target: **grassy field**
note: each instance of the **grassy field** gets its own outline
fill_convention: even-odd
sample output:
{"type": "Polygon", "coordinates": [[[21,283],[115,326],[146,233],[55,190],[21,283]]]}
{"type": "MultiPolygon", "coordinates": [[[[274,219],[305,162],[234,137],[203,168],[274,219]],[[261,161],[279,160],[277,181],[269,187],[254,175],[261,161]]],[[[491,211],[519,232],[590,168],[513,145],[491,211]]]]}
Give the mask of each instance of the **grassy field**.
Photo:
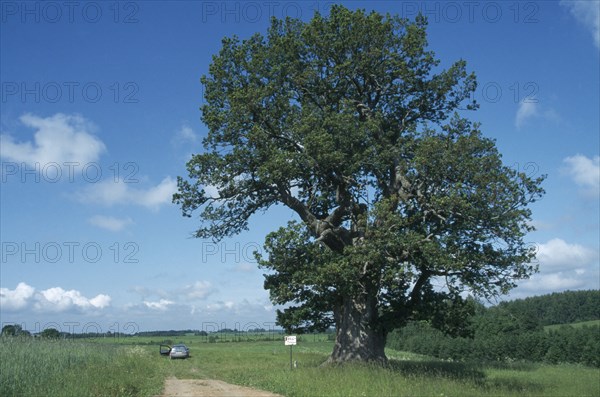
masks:
{"type": "Polygon", "coordinates": [[[19,338],[1,337],[0,342],[0,396],[21,396],[25,397],[48,396],[71,396],[75,397],[98,396],[147,396],[159,393],[162,388],[164,378],[154,353],[154,349],[138,346],[90,343],[85,341],[61,340],[45,340],[29,338],[19,338]]]}
{"type": "Polygon", "coordinates": [[[590,320],[592,321],[587,321],[568,324],[562,324],[550,325],[543,327],[546,331],[559,329],[563,327],[567,327],[580,328],[584,326],[600,326],[600,320],[590,320]]]}
{"type": "Polygon", "coordinates": [[[580,366],[513,363],[509,364],[490,364],[445,362],[414,354],[388,350],[391,366],[386,369],[367,365],[355,365],[321,368],[321,364],[332,349],[332,342],[325,337],[305,336],[293,350],[293,359],[297,361],[298,367],[290,371],[289,347],[283,346],[283,341],[270,341],[207,343],[202,336],[175,337],[173,342],[185,342],[191,347],[192,357],[186,360],[171,360],[158,354],[158,344],[162,338],[122,338],[115,340],[104,338],[93,341],[63,340],[59,341],[27,340],[0,338],[0,396],[151,396],[159,394],[164,380],[168,375],[183,378],[214,378],[237,384],[269,390],[287,396],[531,396],[600,396],[600,370],[580,366]]]}

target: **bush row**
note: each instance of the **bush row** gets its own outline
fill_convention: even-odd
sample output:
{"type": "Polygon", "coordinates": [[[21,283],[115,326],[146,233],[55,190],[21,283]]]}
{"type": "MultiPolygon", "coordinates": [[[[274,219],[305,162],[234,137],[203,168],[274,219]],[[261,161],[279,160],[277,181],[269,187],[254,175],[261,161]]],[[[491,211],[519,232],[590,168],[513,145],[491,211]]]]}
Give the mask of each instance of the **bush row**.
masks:
{"type": "Polygon", "coordinates": [[[564,363],[576,363],[589,366],[600,367],[600,326],[588,326],[578,327],[564,326],[554,330],[546,331],[542,329],[534,330],[518,330],[511,332],[485,332],[485,329],[476,329],[473,338],[453,337],[445,335],[425,322],[416,322],[408,325],[402,329],[392,332],[388,337],[388,347],[398,350],[408,351],[450,360],[467,361],[473,360],[486,361],[521,361],[544,362],[553,364],[564,363]]]}

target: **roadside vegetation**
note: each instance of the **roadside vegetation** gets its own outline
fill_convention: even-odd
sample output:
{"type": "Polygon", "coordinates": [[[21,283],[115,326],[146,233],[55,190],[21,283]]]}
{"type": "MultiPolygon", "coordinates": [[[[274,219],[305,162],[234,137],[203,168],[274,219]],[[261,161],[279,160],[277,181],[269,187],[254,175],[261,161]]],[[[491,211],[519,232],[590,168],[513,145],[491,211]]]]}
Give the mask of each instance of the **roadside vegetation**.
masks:
{"type": "Polygon", "coordinates": [[[464,327],[468,337],[451,337],[434,328],[429,322],[412,322],[405,327],[391,333],[388,337],[388,347],[456,361],[484,361],[505,362],[518,361],[539,362],[551,364],[570,363],[596,367],[600,367],[600,295],[600,291],[571,291],[507,302],[488,308],[478,305],[474,310],[475,314],[464,327]]]}
{"type": "Polygon", "coordinates": [[[331,351],[335,339],[332,332],[298,335],[298,345],[292,348],[294,368],[290,370],[290,348],[283,345],[283,333],[256,329],[248,333],[230,329],[212,333],[191,330],[145,332],[137,335],[107,334],[72,335],[47,331],[34,336],[17,325],[5,325],[0,340],[0,396],[74,396],[81,397],[120,396],[159,396],[166,378],[172,376],[182,379],[217,379],[236,384],[267,390],[288,396],[600,396],[600,369],[598,365],[600,334],[597,299],[599,291],[578,291],[504,303],[492,308],[480,308],[470,325],[474,331],[471,338],[449,338],[426,323],[413,323],[390,336],[385,353],[389,360],[389,367],[360,364],[321,367],[331,351]],[[172,344],[185,343],[191,350],[191,359],[173,360],[159,355],[160,343],[172,344]],[[541,307],[559,321],[575,320],[573,324],[550,324],[533,315],[541,307]]]}
{"type": "Polygon", "coordinates": [[[185,377],[193,378],[216,378],[232,383],[268,390],[287,396],[493,396],[596,396],[600,394],[599,370],[575,365],[555,365],[520,363],[465,363],[445,361],[417,354],[386,349],[386,354],[390,359],[390,366],[386,368],[364,364],[320,367],[331,350],[333,341],[314,341],[310,338],[304,338],[293,349],[293,360],[297,362],[297,367],[290,371],[289,347],[283,346],[283,341],[273,342],[202,344],[192,351],[192,359],[188,362],[165,362],[168,371],[175,376],[183,370],[185,377]]]}
{"type": "Polygon", "coordinates": [[[21,396],[25,397],[42,396],[96,397],[105,396],[149,396],[160,394],[164,379],[157,362],[154,350],[139,346],[104,344],[93,343],[79,340],[20,337],[1,337],[0,342],[0,396],[21,396]]]}
{"type": "Polygon", "coordinates": [[[79,340],[58,340],[2,337],[0,341],[1,371],[0,396],[153,396],[160,395],[165,377],[174,376],[181,379],[219,379],[227,382],[271,391],[287,396],[500,396],[600,396],[599,369],[569,364],[555,365],[515,362],[511,363],[449,362],[426,356],[386,349],[391,365],[387,368],[362,364],[323,367],[319,366],[331,351],[333,342],[324,335],[301,338],[293,349],[293,359],[298,366],[290,370],[289,347],[285,347],[282,340],[274,341],[230,342],[208,343],[199,336],[190,335],[180,339],[191,348],[192,357],[185,360],[171,360],[158,354],[158,345],[146,345],[150,337],[124,338],[115,343],[104,338],[91,342],[79,340]]]}

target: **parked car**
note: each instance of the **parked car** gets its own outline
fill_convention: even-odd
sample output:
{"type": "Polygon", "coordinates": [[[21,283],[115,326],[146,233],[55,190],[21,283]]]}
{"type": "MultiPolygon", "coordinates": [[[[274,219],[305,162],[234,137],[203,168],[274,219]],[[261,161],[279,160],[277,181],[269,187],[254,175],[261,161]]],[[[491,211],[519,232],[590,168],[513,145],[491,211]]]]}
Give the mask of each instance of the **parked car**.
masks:
{"type": "Polygon", "coordinates": [[[170,355],[171,347],[171,346],[163,344],[161,344],[159,348],[159,351],[161,355],[166,356],[170,355]]]}
{"type": "Polygon", "coordinates": [[[188,347],[186,345],[182,344],[178,344],[171,347],[169,354],[169,355],[171,359],[180,358],[187,358],[190,356],[190,352],[188,347]]]}

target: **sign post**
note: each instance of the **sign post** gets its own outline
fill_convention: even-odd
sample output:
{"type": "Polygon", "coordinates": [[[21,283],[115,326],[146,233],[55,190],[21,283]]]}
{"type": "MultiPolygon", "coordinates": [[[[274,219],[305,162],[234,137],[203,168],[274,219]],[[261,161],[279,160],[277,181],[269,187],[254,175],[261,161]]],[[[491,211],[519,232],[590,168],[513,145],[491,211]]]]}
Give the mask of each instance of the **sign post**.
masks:
{"type": "Polygon", "coordinates": [[[284,343],[285,346],[290,346],[290,370],[293,370],[292,351],[293,345],[296,345],[296,337],[295,335],[293,336],[285,336],[284,343]]]}

